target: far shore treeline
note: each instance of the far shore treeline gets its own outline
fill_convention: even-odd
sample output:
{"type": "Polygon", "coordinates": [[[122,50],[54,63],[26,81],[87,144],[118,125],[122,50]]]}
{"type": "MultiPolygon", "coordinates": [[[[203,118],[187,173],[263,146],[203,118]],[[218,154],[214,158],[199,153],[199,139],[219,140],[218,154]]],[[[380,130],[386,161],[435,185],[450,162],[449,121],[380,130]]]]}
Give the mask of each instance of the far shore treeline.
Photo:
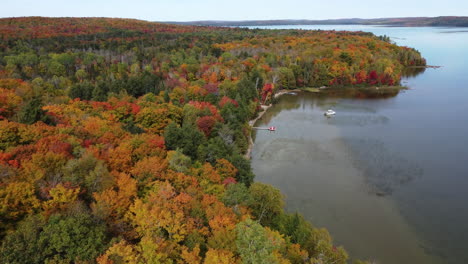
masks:
{"type": "Polygon", "coordinates": [[[359,18],[337,19],[318,20],[296,19],[272,20],[256,20],[234,21],[211,20],[201,21],[179,22],[166,22],[169,23],[173,23],[183,25],[217,26],[261,26],[284,25],[300,25],[298,26],[307,25],[371,25],[399,27],[468,27],[468,16],[441,16],[437,17],[410,17],[388,18],[361,19],[359,18]]]}
{"type": "Polygon", "coordinates": [[[409,66],[425,66],[425,61],[417,50],[392,44],[388,37],[359,32],[276,30],[182,26],[127,19],[93,18],[56,18],[24,17],[0,19],[0,263],[335,263],[346,264],[349,257],[343,248],[335,246],[328,232],[314,227],[298,214],[285,213],[282,194],[271,186],[255,182],[249,161],[243,157],[249,145],[250,127],[247,122],[256,116],[262,104],[270,103],[274,93],[281,89],[309,88],[327,86],[330,90],[399,85],[402,72],[409,66]]]}

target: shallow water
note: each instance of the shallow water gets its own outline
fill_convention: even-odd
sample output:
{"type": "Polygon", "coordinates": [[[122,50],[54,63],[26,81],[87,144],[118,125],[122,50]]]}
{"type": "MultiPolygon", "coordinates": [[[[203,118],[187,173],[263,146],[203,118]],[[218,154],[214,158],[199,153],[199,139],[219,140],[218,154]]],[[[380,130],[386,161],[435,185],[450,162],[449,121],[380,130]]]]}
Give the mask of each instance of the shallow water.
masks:
{"type": "Polygon", "coordinates": [[[360,26],[286,26],[290,28],[312,28],[371,31],[379,35],[388,35],[399,44],[414,47],[420,50],[430,65],[442,65],[440,69],[427,69],[424,73],[406,78],[403,83],[412,88],[390,99],[363,99],[317,98],[312,94],[284,95],[255,126],[277,126],[277,132],[257,131],[252,156],[252,165],[258,181],[270,183],[282,190],[287,197],[287,210],[301,212],[317,226],[328,228],[338,244],[343,244],[353,257],[373,259],[381,263],[468,263],[468,141],[468,73],[466,68],[468,56],[468,33],[453,28],[403,28],[360,26]],[[322,113],[331,107],[338,113],[335,117],[325,118],[322,113]],[[440,32],[453,32],[446,35],[440,32]]]}

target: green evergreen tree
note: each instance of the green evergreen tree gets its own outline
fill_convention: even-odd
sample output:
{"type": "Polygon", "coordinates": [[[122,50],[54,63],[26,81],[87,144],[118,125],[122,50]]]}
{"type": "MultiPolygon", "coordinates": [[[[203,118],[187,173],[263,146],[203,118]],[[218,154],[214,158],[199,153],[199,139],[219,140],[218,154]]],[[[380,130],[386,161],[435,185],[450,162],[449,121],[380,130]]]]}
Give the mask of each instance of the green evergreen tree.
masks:
{"type": "Polygon", "coordinates": [[[26,102],[20,110],[19,115],[18,113],[19,122],[26,124],[32,124],[38,121],[42,121],[47,123],[51,120],[46,116],[45,115],[45,111],[41,109],[43,108],[42,98],[39,96],[34,96],[33,98],[26,102]]]}

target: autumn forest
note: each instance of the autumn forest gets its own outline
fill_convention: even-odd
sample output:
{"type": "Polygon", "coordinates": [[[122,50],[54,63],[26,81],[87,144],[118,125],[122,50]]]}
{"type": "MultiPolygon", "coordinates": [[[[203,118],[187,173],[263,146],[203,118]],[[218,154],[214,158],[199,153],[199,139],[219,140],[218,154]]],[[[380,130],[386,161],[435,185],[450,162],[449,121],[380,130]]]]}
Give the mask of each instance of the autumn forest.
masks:
{"type": "Polygon", "coordinates": [[[417,50],[392,44],[388,37],[361,32],[282,30],[184,26],[125,19],[97,18],[55,18],[26,17],[0,19],[0,263],[205,263],[348,263],[348,255],[343,248],[335,246],[327,230],[314,227],[300,215],[285,212],[282,194],[272,186],[255,181],[246,152],[248,148],[251,131],[248,121],[256,117],[263,104],[269,104],[278,90],[326,86],[333,89],[399,85],[402,74],[407,66],[425,66],[425,61],[417,50]]]}

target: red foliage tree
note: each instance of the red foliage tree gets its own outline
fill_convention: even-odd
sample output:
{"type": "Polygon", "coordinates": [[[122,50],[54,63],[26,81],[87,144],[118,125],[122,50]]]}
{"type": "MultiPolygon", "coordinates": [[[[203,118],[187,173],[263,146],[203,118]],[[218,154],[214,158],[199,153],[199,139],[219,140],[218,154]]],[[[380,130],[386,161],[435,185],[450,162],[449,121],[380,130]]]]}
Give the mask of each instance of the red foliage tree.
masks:
{"type": "Polygon", "coordinates": [[[273,85],[270,83],[266,83],[268,84],[265,84],[262,90],[262,101],[265,102],[265,101],[269,95],[271,95],[273,92],[273,85]]]}
{"type": "Polygon", "coordinates": [[[378,75],[376,71],[374,70],[370,72],[368,76],[368,82],[370,85],[374,85],[378,83],[378,75]]]}
{"type": "Polygon", "coordinates": [[[197,126],[207,137],[210,135],[213,128],[217,121],[216,120],[213,116],[204,116],[197,119],[197,126]]]}
{"type": "Polygon", "coordinates": [[[222,108],[227,104],[232,104],[236,107],[238,107],[238,103],[237,101],[226,96],[223,96],[219,102],[220,109],[221,108],[222,108]]]}

